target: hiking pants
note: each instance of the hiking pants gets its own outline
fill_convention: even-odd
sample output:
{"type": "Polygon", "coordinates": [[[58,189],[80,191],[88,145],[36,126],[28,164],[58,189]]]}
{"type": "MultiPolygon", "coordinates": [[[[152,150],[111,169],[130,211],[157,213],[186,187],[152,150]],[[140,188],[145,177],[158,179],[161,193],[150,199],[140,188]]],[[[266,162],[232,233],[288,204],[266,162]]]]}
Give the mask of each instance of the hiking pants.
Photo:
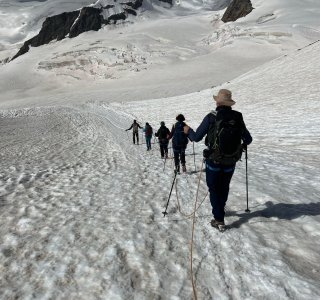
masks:
{"type": "Polygon", "coordinates": [[[166,156],[168,156],[168,142],[170,141],[166,140],[164,141],[160,141],[160,149],[161,157],[164,158],[166,156]]]}
{"type": "Polygon", "coordinates": [[[235,169],[235,165],[231,166],[225,166],[209,163],[211,162],[206,162],[206,180],[210,195],[210,200],[212,208],[212,213],[214,217],[217,221],[224,222],[225,210],[225,206],[228,198],[230,181],[233,175],[235,169]]]}
{"type": "Polygon", "coordinates": [[[135,137],[137,140],[137,144],[139,144],[139,135],[137,130],[137,132],[133,131],[133,142],[135,145],[135,137]]]}
{"type": "Polygon", "coordinates": [[[146,136],[145,138],[146,140],[147,150],[150,150],[151,148],[151,142],[152,136],[146,136]]]}
{"type": "Polygon", "coordinates": [[[181,164],[184,165],[186,164],[185,155],[185,148],[175,148],[173,149],[174,155],[175,167],[179,169],[180,163],[181,160],[181,164]]]}

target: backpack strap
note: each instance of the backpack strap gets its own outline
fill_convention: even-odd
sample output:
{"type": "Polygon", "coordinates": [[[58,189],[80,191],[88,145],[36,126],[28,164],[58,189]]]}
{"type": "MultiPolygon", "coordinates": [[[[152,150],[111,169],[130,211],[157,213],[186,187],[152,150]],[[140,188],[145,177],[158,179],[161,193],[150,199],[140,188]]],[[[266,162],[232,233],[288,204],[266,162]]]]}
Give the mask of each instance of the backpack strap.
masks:
{"type": "Polygon", "coordinates": [[[209,135],[211,135],[215,125],[216,120],[217,112],[216,110],[213,110],[207,115],[209,119],[209,125],[208,132],[205,138],[205,144],[208,148],[210,146],[209,143],[209,135]]]}

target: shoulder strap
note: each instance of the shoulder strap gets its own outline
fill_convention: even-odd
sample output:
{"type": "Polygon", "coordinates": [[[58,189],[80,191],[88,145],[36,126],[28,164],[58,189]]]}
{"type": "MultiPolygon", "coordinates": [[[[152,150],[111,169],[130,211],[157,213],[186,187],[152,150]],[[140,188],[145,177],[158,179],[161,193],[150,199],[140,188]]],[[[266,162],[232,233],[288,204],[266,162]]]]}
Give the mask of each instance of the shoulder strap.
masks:
{"type": "Polygon", "coordinates": [[[213,146],[215,138],[215,132],[216,120],[217,112],[216,110],[212,110],[208,115],[209,119],[209,127],[208,132],[205,138],[205,145],[209,147],[209,148],[213,146]]]}
{"type": "Polygon", "coordinates": [[[215,122],[217,114],[217,111],[213,110],[208,114],[209,118],[209,121],[210,125],[215,122]]]}

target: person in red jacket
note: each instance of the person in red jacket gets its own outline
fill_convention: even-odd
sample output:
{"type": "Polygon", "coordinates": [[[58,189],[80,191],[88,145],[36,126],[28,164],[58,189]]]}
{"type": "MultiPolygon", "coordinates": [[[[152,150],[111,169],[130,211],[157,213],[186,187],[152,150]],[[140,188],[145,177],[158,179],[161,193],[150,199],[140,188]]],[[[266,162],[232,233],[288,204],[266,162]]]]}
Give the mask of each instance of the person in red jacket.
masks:
{"type": "Polygon", "coordinates": [[[147,151],[151,150],[151,141],[153,134],[153,129],[149,123],[147,122],[144,129],[143,130],[145,134],[146,143],[147,147],[147,151]]]}

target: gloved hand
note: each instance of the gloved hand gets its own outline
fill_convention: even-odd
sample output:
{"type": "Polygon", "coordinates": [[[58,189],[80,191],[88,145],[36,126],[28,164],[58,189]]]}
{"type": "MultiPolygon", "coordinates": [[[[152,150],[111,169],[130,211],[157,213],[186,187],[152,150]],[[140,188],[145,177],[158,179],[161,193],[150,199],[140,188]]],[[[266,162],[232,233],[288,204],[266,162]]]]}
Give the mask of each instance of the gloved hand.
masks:
{"type": "Polygon", "coordinates": [[[246,151],[247,149],[247,145],[243,143],[242,145],[243,151],[246,151]]]}

